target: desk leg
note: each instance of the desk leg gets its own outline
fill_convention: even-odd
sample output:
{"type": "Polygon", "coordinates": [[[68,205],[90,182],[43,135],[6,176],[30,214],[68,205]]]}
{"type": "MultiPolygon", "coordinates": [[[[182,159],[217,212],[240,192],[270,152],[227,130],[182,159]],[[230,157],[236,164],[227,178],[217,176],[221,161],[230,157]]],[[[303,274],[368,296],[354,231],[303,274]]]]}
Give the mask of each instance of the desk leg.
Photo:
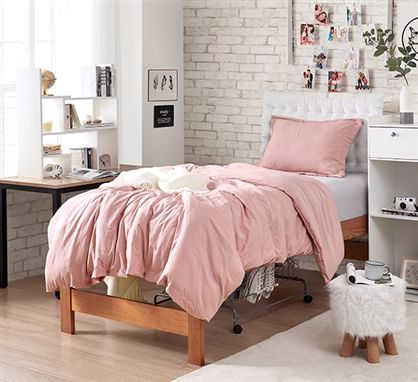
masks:
{"type": "Polygon", "coordinates": [[[54,190],[52,193],[53,212],[53,216],[55,214],[60,207],[62,203],[61,198],[61,194],[60,190],[54,190]]]}
{"type": "Polygon", "coordinates": [[[7,230],[7,190],[4,188],[0,188],[0,241],[1,245],[0,252],[0,288],[7,288],[8,284],[8,265],[7,230]]]}

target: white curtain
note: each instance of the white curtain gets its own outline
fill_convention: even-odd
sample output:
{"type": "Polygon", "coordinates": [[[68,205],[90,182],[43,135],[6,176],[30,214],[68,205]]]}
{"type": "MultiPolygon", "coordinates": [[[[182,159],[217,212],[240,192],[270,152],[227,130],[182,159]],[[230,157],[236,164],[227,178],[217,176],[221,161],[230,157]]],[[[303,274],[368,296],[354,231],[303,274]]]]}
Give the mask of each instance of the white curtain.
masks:
{"type": "Polygon", "coordinates": [[[109,0],[0,0],[0,176],[11,176],[16,174],[17,165],[15,83],[16,69],[33,67],[52,70],[58,79],[53,90],[55,94],[76,95],[80,88],[79,79],[80,67],[100,63],[112,63],[116,62],[115,45],[115,14],[117,1],[109,0]]]}

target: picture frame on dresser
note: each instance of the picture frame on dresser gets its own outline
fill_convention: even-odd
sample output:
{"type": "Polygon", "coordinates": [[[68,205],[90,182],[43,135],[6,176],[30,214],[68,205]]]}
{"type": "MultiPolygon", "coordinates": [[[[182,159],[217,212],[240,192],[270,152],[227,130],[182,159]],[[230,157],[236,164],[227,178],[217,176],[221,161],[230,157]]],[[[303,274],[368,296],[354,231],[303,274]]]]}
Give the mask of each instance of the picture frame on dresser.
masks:
{"type": "Polygon", "coordinates": [[[407,288],[418,289],[418,258],[404,258],[402,262],[401,274],[401,278],[405,280],[407,288]]]}

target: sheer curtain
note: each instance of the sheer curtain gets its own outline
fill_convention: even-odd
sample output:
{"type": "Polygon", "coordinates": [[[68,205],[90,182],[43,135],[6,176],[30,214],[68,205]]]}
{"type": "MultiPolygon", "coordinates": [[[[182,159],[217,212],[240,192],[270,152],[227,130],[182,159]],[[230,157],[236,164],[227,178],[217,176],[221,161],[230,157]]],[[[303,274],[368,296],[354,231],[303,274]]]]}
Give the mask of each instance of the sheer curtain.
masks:
{"type": "Polygon", "coordinates": [[[17,167],[16,120],[16,69],[33,67],[52,70],[58,79],[53,90],[54,94],[77,94],[80,67],[97,63],[115,63],[115,18],[117,0],[0,0],[0,176],[11,176],[16,174],[17,167]]]}

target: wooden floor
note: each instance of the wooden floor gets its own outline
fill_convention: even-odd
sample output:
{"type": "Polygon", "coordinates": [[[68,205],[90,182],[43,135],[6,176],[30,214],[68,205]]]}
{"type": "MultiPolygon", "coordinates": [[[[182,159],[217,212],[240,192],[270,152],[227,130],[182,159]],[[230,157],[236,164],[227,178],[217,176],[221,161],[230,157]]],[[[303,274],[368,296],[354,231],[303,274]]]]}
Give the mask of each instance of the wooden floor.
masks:
{"type": "MultiPolygon", "coordinates": [[[[26,382],[39,381],[102,381],[169,381],[198,368],[188,364],[186,351],[187,345],[186,338],[76,313],[76,336],[60,333],[59,302],[50,294],[45,294],[43,277],[37,277],[12,283],[7,290],[0,290],[0,381],[26,382]]],[[[328,309],[327,294],[323,287],[323,282],[318,272],[304,271],[299,273],[307,280],[314,299],[311,304],[304,304],[299,298],[279,305],[267,313],[246,319],[242,324],[244,330],[241,335],[231,333],[231,313],[223,308],[206,327],[206,359],[208,364],[235,353],[310,319],[328,309]]],[[[300,288],[300,284],[288,283],[276,292],[272,298],[279,298],[300,288]]],[[[147,293],[151,297],[150,287],[146,285],[147,293]]],[[[244,302],[241,309],[252,305],[244,302]]]]}

